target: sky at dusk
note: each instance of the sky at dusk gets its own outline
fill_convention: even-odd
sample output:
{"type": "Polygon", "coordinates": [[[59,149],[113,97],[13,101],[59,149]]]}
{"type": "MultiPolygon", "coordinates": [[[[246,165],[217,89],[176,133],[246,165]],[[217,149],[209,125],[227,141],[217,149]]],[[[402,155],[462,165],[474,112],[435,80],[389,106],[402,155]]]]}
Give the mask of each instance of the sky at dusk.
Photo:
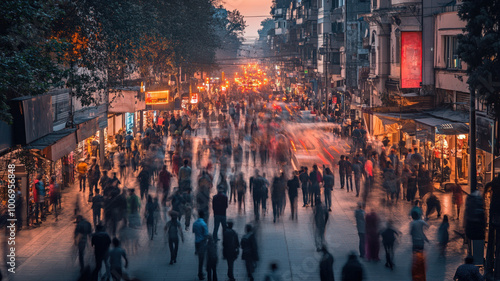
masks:
{"type": "Polygon", "coordinates": [[[272,0],[225,0],[224,6],[229,10],[237,9],[244,15],[247,26],[245,30],[245,35],[246,43],[253,42],[258,36],[257,30],[260,28],[260,22],[266,18],[265,16],[270,17],[270,8],[272,4],[272,0]],[[249,16],[264,16],[262,17],[247,17],[249,16]]]}

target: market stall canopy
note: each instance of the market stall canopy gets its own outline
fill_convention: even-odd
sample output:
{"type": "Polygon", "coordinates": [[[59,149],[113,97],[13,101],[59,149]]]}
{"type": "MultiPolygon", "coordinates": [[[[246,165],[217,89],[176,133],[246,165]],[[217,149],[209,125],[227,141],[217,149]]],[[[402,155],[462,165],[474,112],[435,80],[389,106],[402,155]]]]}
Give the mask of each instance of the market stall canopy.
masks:
{"type": "Polygon", "coordinates": [[[447,124],[443,124],[438,127],[437,126],[436,134],[447,135],[453,135],[468,134],[469,132],[469,127],[467,124],[461,123],[445,123],[447,124]]]}
{"type": "Polygon", "coordinates": [[[76,129],[72,128],[68,128],[58,131],[54,132],[39,139],[27,145],[26,149],[42,150],[42,152],[49,160],[55,161],[68,154],[76,148],[76,140],[75,133],[76,129]]]}

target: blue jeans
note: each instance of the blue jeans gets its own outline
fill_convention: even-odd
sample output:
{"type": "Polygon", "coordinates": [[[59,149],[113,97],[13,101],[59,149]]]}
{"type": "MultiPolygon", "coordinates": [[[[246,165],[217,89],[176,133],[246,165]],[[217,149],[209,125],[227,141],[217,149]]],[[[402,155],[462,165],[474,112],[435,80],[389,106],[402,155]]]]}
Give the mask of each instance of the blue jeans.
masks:
{"type": "Polygon", "coordinates": [[[214,226],[213,237],[214,241],[217,241],[218,237],[218,234],[219,224],[222,224],[223,234],[226,229],[226,216],[218,215],[214,215],[214,226]]]}

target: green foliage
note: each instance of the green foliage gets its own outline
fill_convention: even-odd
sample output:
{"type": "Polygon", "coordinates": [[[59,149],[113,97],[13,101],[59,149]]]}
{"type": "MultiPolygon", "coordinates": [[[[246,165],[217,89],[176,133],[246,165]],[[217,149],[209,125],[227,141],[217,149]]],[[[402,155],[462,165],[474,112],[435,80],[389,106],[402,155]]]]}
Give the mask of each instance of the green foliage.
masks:
{"type": "Polygon", "coordinates": [[[500,59],[498,55],[500,50],[500,32],[499,28],[500,20],[500,1],[482,0],[464,0],[458,11],[459,17],[467,23],[464,34],[459,36],[459,40],[458,51],[461,58],[467,65],[468,83],[470,88],[479,90],[479,97],[491,104],[497,117],[500,117],[500,96],[497,91],[496,93],[490,93],[483,87],[480,81],[480,77],[488,77],[491,75],[493,81],[500,81],[500,59]]]}

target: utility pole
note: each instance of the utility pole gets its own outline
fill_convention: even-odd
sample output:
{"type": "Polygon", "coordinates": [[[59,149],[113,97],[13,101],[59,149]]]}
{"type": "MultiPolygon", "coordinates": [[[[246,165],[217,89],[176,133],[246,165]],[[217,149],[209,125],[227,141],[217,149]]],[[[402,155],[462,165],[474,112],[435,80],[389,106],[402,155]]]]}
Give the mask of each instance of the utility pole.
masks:
{"type": "Polygon", "coordinates": [[[476,158],[476,107],[475,103],[476,99],[476,89],[471,88],[470,93],[470,108],[469,143],[470,154],[469,167],[469,174],[470,190],[472,194],[477,188],[477,181],[476,158]]]}

